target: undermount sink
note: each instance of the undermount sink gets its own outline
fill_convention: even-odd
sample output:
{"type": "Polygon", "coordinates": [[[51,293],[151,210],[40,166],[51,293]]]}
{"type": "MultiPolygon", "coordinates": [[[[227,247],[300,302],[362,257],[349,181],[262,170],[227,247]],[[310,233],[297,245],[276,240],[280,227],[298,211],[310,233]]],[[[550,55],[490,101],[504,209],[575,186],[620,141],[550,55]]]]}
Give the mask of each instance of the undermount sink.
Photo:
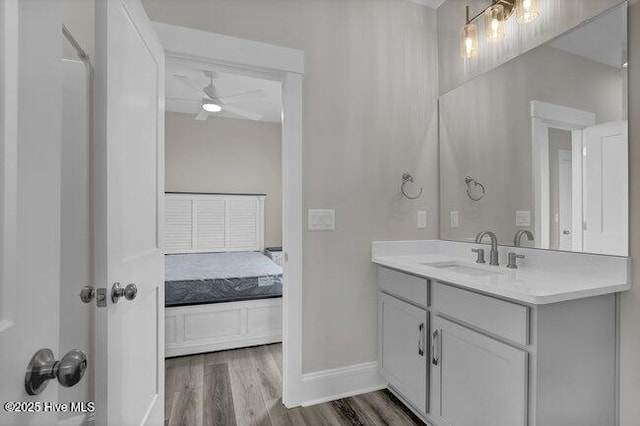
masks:
{"type": "Polygon", "coordinates": [[[441,261],[439,262],[433,262],[421,263],[422,265],[436,268],[448,271],[466,275],[478,277],[481,276],[489,276],[502,275],[504,272],[497,270],[490,270],[483,268],[461,263],[454,261],[441,261]]]}

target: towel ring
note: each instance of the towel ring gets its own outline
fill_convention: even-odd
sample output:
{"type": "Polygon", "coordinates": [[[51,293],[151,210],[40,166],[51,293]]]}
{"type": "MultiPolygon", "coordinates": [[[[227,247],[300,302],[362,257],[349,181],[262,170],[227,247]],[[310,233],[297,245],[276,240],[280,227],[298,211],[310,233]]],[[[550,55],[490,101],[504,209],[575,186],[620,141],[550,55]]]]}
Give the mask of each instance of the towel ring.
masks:
{"type": "Polygon", "coordinates": [[[470,199],[474,201],[480,201],[484,196],[486,191],[485,186],[477,181],[472,177],[470,176],[466,176],[465,181],[467,185],[467,194],[470,199]],[[471,187],[472,183],[475,187],[480,187],[481,189],[481,196],[477,197],[472,196],[471,191],[471,187]]]}
{"type": "Polygon", "coordinates": [[[402,176],[401,193],[402,191],[403,196],[410,200],[414,200],[419,198],[422,194],[423,193],[423,189],[421,186],[419,193],[415,196],[411,196],[407,194],[405,187],[408,183],[414,183],[414,179],[412,175],[407,172],[405,172],[402,176]]]}

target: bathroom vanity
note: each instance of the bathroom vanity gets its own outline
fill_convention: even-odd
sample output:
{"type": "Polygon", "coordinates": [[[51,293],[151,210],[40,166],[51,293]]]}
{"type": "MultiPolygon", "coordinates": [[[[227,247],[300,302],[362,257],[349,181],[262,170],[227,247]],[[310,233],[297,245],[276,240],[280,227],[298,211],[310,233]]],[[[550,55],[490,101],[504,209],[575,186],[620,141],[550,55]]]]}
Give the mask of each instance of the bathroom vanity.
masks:
{"type": "Polygon", "coordinates": [[[518,269],[476,264],[472,249],[487,246],[458,242],[438,241],[374,242],[372,261],[378,266],[379,305],[378,324],[379,370],[393,392],[422,419],[434,425],[546,426],[551,425],[601,426],[616,424],[617,346],[616,293],[629,289],[628,258],[500,247],[499,264],[506,265],[509,251],[526,256],[518,269]]]}

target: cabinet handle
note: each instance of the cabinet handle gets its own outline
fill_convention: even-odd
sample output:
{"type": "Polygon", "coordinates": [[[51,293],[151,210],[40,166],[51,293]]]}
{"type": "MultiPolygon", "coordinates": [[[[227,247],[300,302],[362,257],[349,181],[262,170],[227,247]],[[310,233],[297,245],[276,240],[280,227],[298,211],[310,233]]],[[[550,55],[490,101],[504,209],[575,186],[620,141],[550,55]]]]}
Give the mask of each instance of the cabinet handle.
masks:
{"type": "Polygon", "coordinates": [[[440,357],[440,334],[439,330],[437,330],[433,332],[432,337],[432,363],[434,366],[438,366],[440,357]]]}
{"type": "Polygon", "coordinates": [[[424,344],[425,340],[424,335],[424,323],[421,323],[418,328],[418,353],[420,356],[424,356],[424,344]]]}

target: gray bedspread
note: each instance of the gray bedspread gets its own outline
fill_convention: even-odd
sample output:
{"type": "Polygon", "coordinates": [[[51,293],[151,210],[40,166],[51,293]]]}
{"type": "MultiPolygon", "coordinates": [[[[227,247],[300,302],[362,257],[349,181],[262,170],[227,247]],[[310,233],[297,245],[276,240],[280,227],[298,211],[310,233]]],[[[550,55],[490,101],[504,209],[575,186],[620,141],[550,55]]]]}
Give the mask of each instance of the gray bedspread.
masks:
{"type": "Polygon", "coordinates": [[[261,253],[255,252],[237,252],[235,253],[209,253],[175,254],[165,256],[165,306],[178,306],[257,299],[282,296],[282,268],[261,253]]]}

